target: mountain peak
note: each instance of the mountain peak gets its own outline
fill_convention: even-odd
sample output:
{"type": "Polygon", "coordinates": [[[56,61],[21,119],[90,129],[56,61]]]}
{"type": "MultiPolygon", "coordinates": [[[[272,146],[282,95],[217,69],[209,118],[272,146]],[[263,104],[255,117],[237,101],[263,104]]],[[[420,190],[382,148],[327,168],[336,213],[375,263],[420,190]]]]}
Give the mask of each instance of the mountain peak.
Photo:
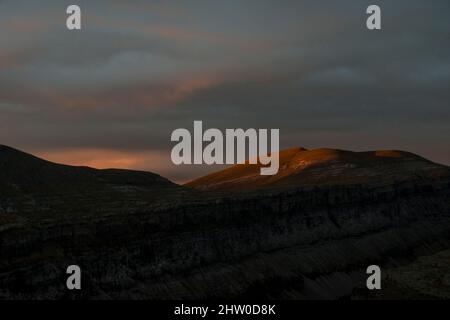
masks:
{"type": "Polygon", "coordinates": [[[254,189],[266,187],[288,187],[308,185],[374,183],[382,183],[388,181],[398,181],[412,179],[421,176],[438,176],[442,174],[449,174],[449,168],[432,162],[412,153],[395,150],[385,150],[362,152],[356,152],[338,149],[322,148],[309,150],[299,147],[279,151],[279,170],[277,174],[272,176],[259,176],[260,165],[251,165],[247,164],[237,165],[192,181],[186,184],[190,187],[207,190],[233,190],[254,189]]]}

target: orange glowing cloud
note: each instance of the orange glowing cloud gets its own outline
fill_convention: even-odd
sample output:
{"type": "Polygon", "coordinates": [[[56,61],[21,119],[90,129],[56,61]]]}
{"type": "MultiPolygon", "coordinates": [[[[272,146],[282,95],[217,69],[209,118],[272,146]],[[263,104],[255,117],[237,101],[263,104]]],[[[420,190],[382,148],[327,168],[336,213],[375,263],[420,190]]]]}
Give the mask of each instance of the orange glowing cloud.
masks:
{"type": "Polygon", "coordinates": [[[146,26],[139,29],[144,33],[156,35],[159,37],[171,40],[178,41],[205,41],[209,43],[220,43],[224,42],[225,38],[221,35],[195,30],[190,30],[178,27],[172,26],[146,26]]]}

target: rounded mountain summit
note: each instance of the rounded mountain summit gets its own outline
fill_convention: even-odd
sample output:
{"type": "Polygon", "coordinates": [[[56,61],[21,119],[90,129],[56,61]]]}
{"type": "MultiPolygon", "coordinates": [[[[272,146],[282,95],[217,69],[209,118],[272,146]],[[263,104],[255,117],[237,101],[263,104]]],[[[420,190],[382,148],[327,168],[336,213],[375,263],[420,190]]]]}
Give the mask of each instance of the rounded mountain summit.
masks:
{"type": "Polygon", "coordinates": [[[261,165],[240,164],[215,173],[210,174],[187,183],[186,186],[203,190],[251,190],[261,188],[271,188],[316,185],[380,184],[427,178],[437,178],[450,175],[450,167],[434,163],[415,154],[403,151],[389,150],[358,152],[324,148],[309,150],[299,147],[281,151],[279,155],[279,170],[277,174],[272,176],[262,176],[259,169],[261,165]]]}

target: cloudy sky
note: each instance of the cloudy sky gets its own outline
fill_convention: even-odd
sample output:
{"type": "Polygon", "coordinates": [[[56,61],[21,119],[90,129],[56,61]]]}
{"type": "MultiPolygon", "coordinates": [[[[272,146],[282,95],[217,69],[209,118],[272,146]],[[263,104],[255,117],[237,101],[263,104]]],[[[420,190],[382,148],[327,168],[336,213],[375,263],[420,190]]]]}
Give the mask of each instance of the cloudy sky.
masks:
{"type": "Polygon", "coordinates": [[[24,150],[57,162],[98,167],[117,167],[151,170],[180,183],[218,168],[196,166],[173,166],[170,161],[170,133],[177,128],[192,128],[193,120],[203,120],[204,127],[229,128],[280,128],[281,147],[302,146],[308,148],[328,147],[353,150],[400,149],[417,153],[434,161],[450,165],[450,4],[449,0],[359,1],[251,1],[87,1],[46,1],[0,0],[0,143],[24,150]],[[376,3],[382,7],[382,31],[368,31],[365,26],[367,5],[376,3]],[[70,4],[79,4],[82,10],[82,31],[67,31],[65,8],[70,4]]]}

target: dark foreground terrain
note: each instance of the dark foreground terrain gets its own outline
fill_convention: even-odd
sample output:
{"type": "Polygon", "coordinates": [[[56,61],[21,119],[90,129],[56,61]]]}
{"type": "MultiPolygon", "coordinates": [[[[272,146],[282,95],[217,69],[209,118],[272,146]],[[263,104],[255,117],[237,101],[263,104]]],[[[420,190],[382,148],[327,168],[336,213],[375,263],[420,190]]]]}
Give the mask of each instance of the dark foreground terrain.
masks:
{"type": "Polygon", "coordinates": [[[282,157],[284,166],[273,182],[247,183],[250,169],[242,167],[199,181],[189,187],[178,186],[155,174],[123,170],[99,170],[54,164],[7,147],[0,147],[0,299],[171,299],[254,298],[292,299],[331,298],[381,299],[412,298],[448,298],[450,268],[447,251],[450,247],[450,169],[408,153],[388,152],[357,154],[330,150],[298,155],[305,149],[289,151],[289,158],[282,157]],[[379,264],[384,272],[383,290],[374,293],[364,288],[365,270],[370,264],[379,264]],[[82,268],[82,291],[66,290],[66,267],[74,263],[82,268]],[[239,182],[232,193],[229,185],[231,180],[239,182]],[[236,171],[242,175],[236,181],[236,171]],[[309,166],[306,172],[300,166],[309,166]]]}

